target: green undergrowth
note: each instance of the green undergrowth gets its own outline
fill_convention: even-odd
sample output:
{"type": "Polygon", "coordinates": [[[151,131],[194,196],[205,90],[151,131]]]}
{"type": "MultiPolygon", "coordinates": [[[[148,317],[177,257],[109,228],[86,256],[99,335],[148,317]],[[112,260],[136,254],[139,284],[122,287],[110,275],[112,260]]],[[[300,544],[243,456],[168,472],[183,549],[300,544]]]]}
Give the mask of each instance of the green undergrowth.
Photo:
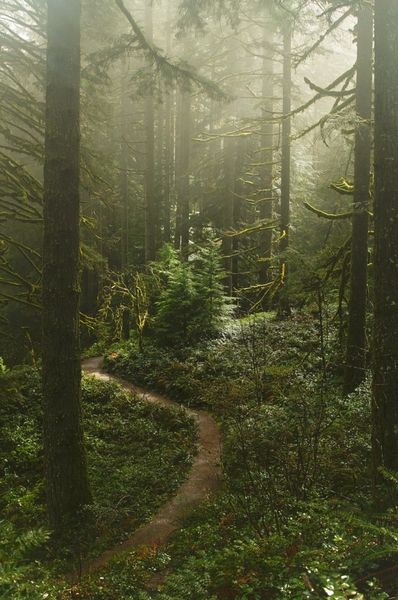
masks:
{"type": "MultiPolygon", "coordinates": [[[[397,516],[395,512],[379,515],[372,510],[370,482],[370,386],[368,380],[351,396],[343,399],[340,388],[342,370],[338,358],[338,337],[332,326],[320,336],[319,323],[312,315],[298,315],[286,322],[277,322],[270,313],[234,322],[219,338],[192,348],[156,350],[148,340],[142,354],[133,340],[113,347],[106,358],[107,368],[127,378],[165,392],[181,402],[205,408],[216,414],[221,424],[224,442],[223,466],[225,485],[221,494],[198,509],[168,547],[151,557],[149,572],[165,572],[159,592],[150,591],[144,584],[148,573],[134,583],[134,589],[115,594],[111,586],[98,591],[94,581],[86,599],[111,600],[122,599],[195,600],[273,600],[319,598],[378,600],[396,597],[398,547],[397,516]]],[[[121,562],[103,576],[118,579],[117,572],[124,571],[121,562]]],[[[136,556],[133,563],[145,573],[141,558],[136,556]]]]}
{"type": "MultiPolygon", "coordinates": [[[[125,392],[116,384],[100,382],[90,377],[83,377],[82,399],[89,472],[94,501],[87,509],[87,521],[94,524],[87,532],[84,528],[74,538],[70,552],[57,557],[70,564],[78,563],[83,556],[94,554],[122,540],[138,526],[148,520],[185,479],[196,451],[196,426],[183,410],[168,409],[144,402],[125,392]]],[[[42,416],[39,373],[32,368],[3,373],[0,378],[0,431],[0,463],[1,467],[0,488],[0,599],[6,599],[55,597],[49,582],[50,571],[54,566],[54,546],[49,546],[44,505],[44,489],[42,477],[42,463],[43,459],[41,438],[42,416]]]]}

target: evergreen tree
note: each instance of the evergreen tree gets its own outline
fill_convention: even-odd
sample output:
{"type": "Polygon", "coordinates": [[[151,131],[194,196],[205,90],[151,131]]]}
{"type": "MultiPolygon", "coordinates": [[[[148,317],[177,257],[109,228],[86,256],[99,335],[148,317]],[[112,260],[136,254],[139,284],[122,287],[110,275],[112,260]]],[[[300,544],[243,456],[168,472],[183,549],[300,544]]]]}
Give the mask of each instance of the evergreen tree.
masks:
{"type": "MultiPolygon", "coordinates": [[[[259,211],[261,220],[266,221],[271,221],[273,214],[273,204],[274,198],[273,165],[274,125],[272,121],[274,109],[274,50],[273,46],[274,40],[274,25],[272,21],[264,28],[264,43],[263,72],[262,93],[263,97],[262,114],[263,122],[261,136],[261,154],[263,162],[261,173],[263,184],[263,188],[260,192],[261,196],[261,202],[259,211]]],[[[273,233],[272,229],[267,229],[259,233],[260,268],[259,271],[259,284],[265,285],[270,283],[272,277],[271,272],[272,245],[273,233]]],[[[263,307],[266,307],[267,302],[263,302],[263,307]]]]}
{"type": "Polygon", "coordinates": [[[290,199],[291,177],[291,115],[292,61],[291,50],[292,52],[292,25],[289,21],[284,25],[283,36],[283,115],[281,140],[282,148],[281,183],[281,206],[280,229],[281,234],[280,247],[280,251],[282,255],[280,263],[280,273],[281,287],[279,295],[279,302],[278,313],[281,318],[290,315],[290,304],[288,294],[288,264],[286,256],[286,252],[289,247],[290,221],[290,199]]]}
{"type": "Polygon", "coordinates": [[[163,282],[161,293],[156,303],[156,314],[154,320],[154,328],[157,339],[163,344],[176,347],[195,343],[204,338],[215,336],[232,312],[232,303],[230,298],[225,296],[223,283],[225,275],[221,267],[221,261],[218,249],[211,245],[207,248],[200,248],[191,258],[188,262],[169,246],[162,251],[163,261],[154,265],[155,272],[162,274],[163,282]]]}
{"type": "Polygon", "coordinates": [[[167,277],[167,285],[162,291],[156,305],[156,315],[154,325],[157,338],[159,341],[168,346],[183,346],[189,343],[191,339],[192,324],[195,317],[194,311],[195,295],[195,290],[193,278],[189,263],[178,261],[171,262],[167,277]]]}
{"type": "Polygon", "coordinates": [[[211,337],[221,331],[223,326],[228,318],[231,317],[233,309],[232,299],[225,295],[224,286],[225,274],[222,268],[220,253],[216,245],[211,244],[200,249],[194,258],[193,273],[195,291],[194,322],[194,337],[198,339],[205,336],[211,337]]]}
{"type": "Polygon", "coordinates": [[[344,388],[346,393],[352,392],[363,380],[366,372],[366,335],[368,248],[368,219],[370,183],[371,141],[372,91],[373,43],[373,7],[365,4],[359,8],[358,18],[357,45],[356,121],[355,146],[355,171],[354,206],[352,232],[350,297],[346,364],[344,388]]]}
{"type": "Polygon", "coordinates": [[[80,141],[79,127],[80,113],[80,0],[48,0],[48,21],[46,119],[44,181],[44,225],[42,293],[43,307],[43,344],[42,348],[43,368],[44,424],[45,465],[48,511],[51,527],[60,532],[75,520],[80,509],[90,501],[81,419],[80,395],[81,377],[79,331],[79,195],[80,141]]]}
{"type": "Polygon", "coordinates": [[[398,116],[397,109],[398,87],[398,63],[396,58],[398,54],[398,3],[394,0],[377,0],[375,4],[375,204],[374,208],[375,230],[375,247],[374,262],[375,284],[374,345],[373,414],[373,454],[376,479],[379,479],[378,468],[383,467],[398,472],[398,266],[398,116]]]}

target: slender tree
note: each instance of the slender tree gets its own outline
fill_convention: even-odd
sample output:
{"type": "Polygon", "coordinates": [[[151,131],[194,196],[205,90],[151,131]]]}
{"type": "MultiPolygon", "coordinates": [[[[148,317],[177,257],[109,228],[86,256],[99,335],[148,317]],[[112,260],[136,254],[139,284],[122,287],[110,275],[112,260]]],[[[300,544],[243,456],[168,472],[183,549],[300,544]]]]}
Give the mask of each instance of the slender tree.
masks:
{"type": "Polygon", "coordinates": [[[398,2],[394,0],[376,0],[375,5],[375,198],[374,214],[375,222],[375,243],[374,266],[375,279],[374,356],[373,401],[373,455],[376,480],[379,466],[398,472],[398,271],[398,112],[397,108],[398,88],[398,2]]]}
{"type": "Polygon", "coordinates": [[[181,249],[182,255],[185,260],[188,256],[190,223],[190,182],[189,177],[190,155],[191,131],[191,95],[189,91],[185,89],[180,89],[178,93],[176,133],[177,138],[176,157],[176,179],[177,201],[177,220],[175,240],[175,245],[177,249],[181,249]]]}
{"type": "Polygon", "coordinates": [[[187,259],[189,251],[190,229],[190,176],[189,172],[190,160],[191,126],[191,95],[189,91],[184,91],[182,95],[181,119],[180,164],[181,171],[180,174],[180,179],[178,187],[178,198],[181,208],[181,248],[182,256],[187,259]]]}
{"type": "MultiPolygon", "coordinates": [[[[233,194],[233,230],[239,230],[243,209],[243,200],[246,192],[244,180],[244,169],[246,165],[246,161],[247,141],[245,137],[240,137],[237,141],[237,148],[235,166],[234,180],[231,184],[231,190],[233,194]]],[[[235,294],[239,287],[240,283],[240,241],[239,236],[232,237],[232,292],[235,294]]]]}
{"type": "Polygon", "coordinates": [[[366,329],[368,250],[368,220],[370,181],[371,143],[372,85],[373,49],[373,7],[369,4],[362,4],[359,9],[358,17],[357,38],[356,126],[355,139],[355,169],[354,208],[352,230],[350,296],[346,363],[344,389],[345,393],[350,393],[360,384],[364,377],[366,365],[366,329]]]}
{"type": "Polygon", "coordinates": [[[291,129],[291,99],[292,77],[292,61],[291,57],[292,43],[292,26],[289,21],[284,27],[283,36],[283,110],[282,133],[282,153],[281,176],[281,211],[280,230],[281,234],[280,249],[282,255],[280,263],[280,274],[282,286],[280,292],[278,313],[281,318],[290,315],[290,307],[288,293],[288,264],[285,254],[289,246],[290,214],[290,188],[291,166],[291,143],[290,139],[291,129]]]}
{"type": "MultiPolygon", "coordinates": [[[[158,225],[157,223],[158,215],[155,194],[155,143],[154,139],[155,133],[155,114],[153,90],[153,67],[151,63],[148,65],[149,81],[149,88],[147,96],[145,99],[145,123],[146,145],[145,189],[145,262],[155,261],[158,241],[157,236],[158,225]]],[[[145,0],[145,31],[147,40],[151,45],[153,42],[153,17],[152,0],[145,0]]]]}
{"type": "MultiPolygon", "coordinates": [[[[263,58],[263,75],[262,94],[263,98],[262,113],[263,122],[261,136],[261,159],[263,163],[261,170],[263,189],[261,189],[260,220],[272,220],[273,210],[273,160],[274,126],[272,122],[273,112],[273,98],[274,94],[273,75],[273,40],[274,36],[271,24],[264,29],[263,58]]],[[[272,240],[273,234],[271,228],[260,232],[259,246],[260,258],[259,281],[260,285],[269,283],[271,276],[270,271],[272,252],[272,240]]]]}
{"type": "Polygon", "coordinates": [[[126,136],[128,116],[128,94],[125,83],[128,77],[128,73],[125,56],[122,61],[121,70],[121,102],[120,125],[120,190],[121,212],[121,266],[122,270],[126,269],[128,262],[129,240],[129,182],[128,178],[129,158],[129,149],[126,136]]]}
{"type": "Polygon", "coordinates": [[[224,164],[225,190],[223,206],[223,225],[224,233],[222,243],[222,247],[224,259],[225,281],[225,290],[228,295],[232,297],[233,289],[233,252],[234,250],[233,239],[230,235],[234,227],[235,183],[236,165],[235,167],[236,155],[236,139],[233,137],[226,137],[224,141],[224,164]]]}
{"type": "Polygon", "coordinates": [[[169,91],[166,96],[165,105],[165,135],[164,158],[164,213],[163,218],[164,222],[163,235],[164,242],[170,243],[171,239],[171,199],[172,177],[174,162],[173,157],[174,139],[173,116],[173,96],[169,91]]]}
{"type": "MultiPolygon", "coordinates": [[[[167,243],[171,243],[171,199],[172,175],[174,163],[174,132],[173,121],[174,93],[167,89],[165,101],[165,133],[164,156],[164,188],[163,225],[163,240],[167,243]]],[[[166,53],[169,57],[171,53],[171,17],[170,13],[171,5],[169,0],[167,6],[166,37],[166,53]]]]}
{"type": "Polygon", "coordinates": [[[45,469],[49,520],[54,530],[60,531],[74,519],[82,507],[90,501],[81,419],[80,386],[81,377],[79,335],[79,179],[80,135],[79,131],[80,95],[80,0],[48,0],[48,24],[45,155],[44,176],[44,228],[42,298],[43,304],[43,372],[45,469]]]}

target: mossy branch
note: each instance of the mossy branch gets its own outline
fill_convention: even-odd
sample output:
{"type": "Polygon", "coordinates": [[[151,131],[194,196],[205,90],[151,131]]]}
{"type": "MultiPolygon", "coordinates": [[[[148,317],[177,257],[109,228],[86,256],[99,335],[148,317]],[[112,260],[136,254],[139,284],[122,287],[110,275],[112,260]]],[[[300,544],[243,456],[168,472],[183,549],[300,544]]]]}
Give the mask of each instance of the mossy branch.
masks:
{"type": "Polygon", "coordinates": [[[304,202],[303,204],[306,209],[312,212],[318,216],[318,217],[323,218],[329,220],[342,220],[351,219],[353,212],[340,213],[334,214],[325,212],[320,209],[313,206],[308,202],[304,202]]]}
{"type": "Polygon", "coordinates": [[[338,181],[334,182],[331,183],[329,187],[340,194],[341,195],[350,195],[350,196],[354,195],[354,184],[346,179],[347,178],[342,177],[338,181]]]}
{"type": "Polygon", "coordinates": [[[332,97],[339,98],[346,96],[354,95],[356,92],[356,88],[352,88],[348,90],[338,90],[340,91],[328,90],[327,88],[323,88],[319,86],[312,82],[309,78],[305,77],[304,80],[307,85],[314,91],[316,91],[319,95],[332,97]]]}

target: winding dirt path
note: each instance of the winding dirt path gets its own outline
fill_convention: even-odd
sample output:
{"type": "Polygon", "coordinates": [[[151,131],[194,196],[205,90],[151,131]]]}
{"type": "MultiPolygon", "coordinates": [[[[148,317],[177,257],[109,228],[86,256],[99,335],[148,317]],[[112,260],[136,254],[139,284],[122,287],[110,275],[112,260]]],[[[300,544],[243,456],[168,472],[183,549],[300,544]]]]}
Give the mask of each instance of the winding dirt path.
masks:
{"type": "MultiPolygon", "coordinates": [[[[166,542],[171,533],[182,527],[184,520],[192,510],[208,497],[211,492],[216,491],[221,482],[221,441],[220,430],[214,419],[207,412],[185,408],[186,412],[194,419],[198,427],[198,451],[191,468],[188,478],[178,489],[174,497],[161,507],[158,512],[150,521],[139,528],[125,541],[106,551],[97,558],[82,565],[81,575],[86,575],[95,572],[106,565],[110,560],[124,552],[131,550],[140,546],[160,546],[166,542]]],[[[108,381],[114,380],[126,390],[135,394],[145,401],[167,407],[180,407],[180,405],[158,394],[149,392],[122,379],[104,372],[102,368],[102,358],[91,358],[83,361],[82,366],[84,371],[100,380],[108,381]]]]}

